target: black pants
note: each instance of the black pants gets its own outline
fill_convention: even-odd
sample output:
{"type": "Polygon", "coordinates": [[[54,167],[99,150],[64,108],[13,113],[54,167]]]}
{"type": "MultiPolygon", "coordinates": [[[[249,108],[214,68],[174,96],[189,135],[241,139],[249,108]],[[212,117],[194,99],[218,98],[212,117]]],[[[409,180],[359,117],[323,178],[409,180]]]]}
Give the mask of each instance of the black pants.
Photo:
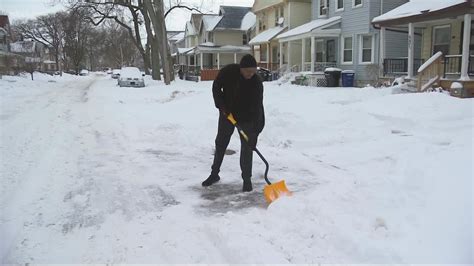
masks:
{"type": "MultiPolygon", "coordinates": [[[[242,178],[245,180],[250,180],[252,175],[253,150],[249,147],[254,147],[256,146],[258,134],[254,123],[239,122],[239,124],[248,136],[250,145],[239,134],[241,142],[240,161],[240,165],[242,173],[242,178]]],[[[213,164],[211,168],[212,170],[211,174],[218,174],[220,170],[227,147],[229,143],[235,127],[230,123],[224,115],[220,114],[219,117],[218,127],[218,131],[217,136],[215,142],[215,151],[213,164]]]]}

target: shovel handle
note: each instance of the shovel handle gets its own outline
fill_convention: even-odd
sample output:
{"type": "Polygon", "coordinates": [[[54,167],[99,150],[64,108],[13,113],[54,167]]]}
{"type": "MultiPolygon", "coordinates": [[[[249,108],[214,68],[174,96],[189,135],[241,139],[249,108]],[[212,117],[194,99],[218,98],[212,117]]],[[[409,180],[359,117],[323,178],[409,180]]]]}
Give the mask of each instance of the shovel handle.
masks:
{"type": "MultiPolygon", "coordinates": [[[[249,143],[249,139],[247,135],[243,130],[237,123],[237,122],[231,113],[227,114],[229,115],[226,115],[227,119],[236,127],[240,135],[245,139],[247,144],[250,145],[249,143]]],[[[256,147],[251,147],[251,149],[255,151],[265,164],[266,168],[264,176],[264,178],[268,185],[270,185],[272,184],[269,180],[268,178],[269,164],[260,152],[256,147]]]]}

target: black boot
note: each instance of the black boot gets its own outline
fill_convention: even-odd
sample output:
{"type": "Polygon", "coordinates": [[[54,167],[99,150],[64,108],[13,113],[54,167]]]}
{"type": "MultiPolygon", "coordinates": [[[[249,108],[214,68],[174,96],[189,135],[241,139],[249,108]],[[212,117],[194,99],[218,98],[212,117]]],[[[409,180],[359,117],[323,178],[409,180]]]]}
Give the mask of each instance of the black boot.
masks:
{"type": "Polygon", "coordinates": [[[202,182],[202,186],[205,187],[211,186],[213,184],[219,181],[220,179],[219,175],[215,175],[211,174],[206,180],[202,182]]]}
{"type": "Polygon", "coordinates": [[[251,180],[244,180],[243,185],[243,192],[251,192],[253,190],[252,185],[252,184],[251,180]]]}

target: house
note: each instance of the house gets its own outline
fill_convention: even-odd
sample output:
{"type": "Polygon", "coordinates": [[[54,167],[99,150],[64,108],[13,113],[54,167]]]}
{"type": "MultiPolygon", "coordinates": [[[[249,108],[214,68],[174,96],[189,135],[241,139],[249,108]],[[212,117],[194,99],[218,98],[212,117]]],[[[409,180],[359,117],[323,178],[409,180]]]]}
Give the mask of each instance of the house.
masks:
{"type": "MultiPolygon", "coordinates": [[[[424,90],[434,85],[440,86],[446,89],[450,89],[453,82],[461,82],[466,89],[466,94],[474,95],[474,82],[472,78],[474,74],[474,28],[472,17],[474,10],[474,0],[433,0],[429,2],[418,0],[411,1],[380,16],[373,18],[372,24],[383,32],[393,28],[408,28],[406,35],[408,40],[413,39],[417,30],[421,32],[422,39],[421,46],[421,57],[425,64],[419,68],[413,67],[413,63],[416,59],[416,49],[411,42],[407,41],[404,46],[408,54],[407,64],[410,68],[407,79],[416,80],[418,90],[424,90]]],[[[390,57],[386,53],[389,40],[381,41],[384,43],[382,57],[389,61],[390,57]]]]}
{"type": "Polygon", "coordinates": [[[184,48],[185,46],[185,35],[184,31],[167,31],[168,40],[169,42],[170,52],[173,58],[174,64],[178,64],[178,57],[177,59],[178,52],[178,48],[184,48]]]}
{"type": "Polygon", "coordinates": [[[45,46],[41,43],[35,41],[31,39],[23,39],[25,40],[18,41],[10,44],[11,53],[13,53],[22,59],[16,62],[17,70],[22,70],[26,65],[33,68],[28,70],[41,71],[42,64],[43,58],[45,51],[45,46]]]}
{"type": "Polygon", "coordinates": [[[8,15],[0,15],[0,74],[5,74],[9,72],[11,67],[16,59],[15,58],[16,56],[10,52],[11,35],[11,31],[9,19],[8,15]]]}
{"type": "Polygon", "coordinates": [[[256,36],[250,40],[249,44],[253,47],[254,54],[259,66],[273,70],[277,70],[284,64],[288,64],[288,58],[294,58],[301,57],[301,47],[296,48],[297,44],[293,47],[285,45],[281,47],[276,37],[279,34],[288,30],[291,30],[311,20],[311,0],[255,0],[252,11],[256,16],[256,36]]]}
{"type": "Polygon", "coordinates": [[[205,69],[217,70],[225,65],[238,62],[243,55],[251,53],[251,49],[248,43],[250,34],[255,24],[255,15],[251,12],[250,7],[228,6],[220,6],[218,14],[192,14],[190,21],[187,22],[185,32],[185,48],[178,48],[179,61],[182,62],[184,56],[185,64],[188,69],[196,69],[200,70],[205,69]]]}
{"type": "MultiPolygon", "coordinates": [[[[372,19],[390,10],[407,2],[407,0],[312,0],[312,17],[311,21],[280,34],[276,37],[280,44],[280,50],[288,50],[289,58],[280,60],[280,66],[287,64],[289,69],[293,71],[309,71],[313,73],[322,73],[327,67],[335,67],[345,70],[354,70],[357,85],[363,86],[369,83],[375,83],[381,74],[380,67],[382,63],[379,56],[380,36],[380,30],[373,27],[371,23],[372,19]],[[295,58],[295,52],[289,53],[295,49],[300,50],[295,58]]],[[[407,51],[403,49],[407,42],[407,36],[401,30],[385,31],[387,43],[385,51],[395,58],[402,58],[407,56],[407,51]]],[[[419,43],[421,39],[419,37],[414,41],[419,43]]]]}
{"type": "Polygon", "coordinates": [[[220,67],[228,64],[238,62],[242,56],[252,52],[248,43],[248,33],[255,23],[255,17],[250,11],[250,7],[228,6],[220,6],[218,14],[191,14],[191,20],[186,23],[185,37],[186,41],[186,48],[180,49],[181,53],[187,57],[187,65],[196,66],[200,69],[220,69],[220,67]]]}

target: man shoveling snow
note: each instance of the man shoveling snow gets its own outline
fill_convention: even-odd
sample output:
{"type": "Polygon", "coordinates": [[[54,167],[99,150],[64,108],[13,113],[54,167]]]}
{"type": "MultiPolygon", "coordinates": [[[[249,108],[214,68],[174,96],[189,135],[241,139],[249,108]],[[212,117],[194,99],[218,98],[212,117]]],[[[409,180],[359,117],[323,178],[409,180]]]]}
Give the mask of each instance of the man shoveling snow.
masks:
{"type": "Polygon", "coordinates": [[[253,154],[252,149],[256,146],[258,136],[263,129],[265,121],[263,103],[263,83],[256,73],[257,69],[257,64],[255,59],[252,55],[248,54],[241,59],[240,64],[230,64],[221,69],[213,84],[213,96],[216,108],[219,108],[218,130],[215,142],[215,151],[211,174],[201,185],[205,187],[212,185],[220,180],[219,173],[222,164],[226,149],[229,143],[235,127],[226,117],[229,114],[233,114],[239,124],[246,133],[248,137],[248,143],[240,136],[241,144],[240,161],[243,183],[243,191],[248,192],[252,191],[252,164],[253,154]]]}

